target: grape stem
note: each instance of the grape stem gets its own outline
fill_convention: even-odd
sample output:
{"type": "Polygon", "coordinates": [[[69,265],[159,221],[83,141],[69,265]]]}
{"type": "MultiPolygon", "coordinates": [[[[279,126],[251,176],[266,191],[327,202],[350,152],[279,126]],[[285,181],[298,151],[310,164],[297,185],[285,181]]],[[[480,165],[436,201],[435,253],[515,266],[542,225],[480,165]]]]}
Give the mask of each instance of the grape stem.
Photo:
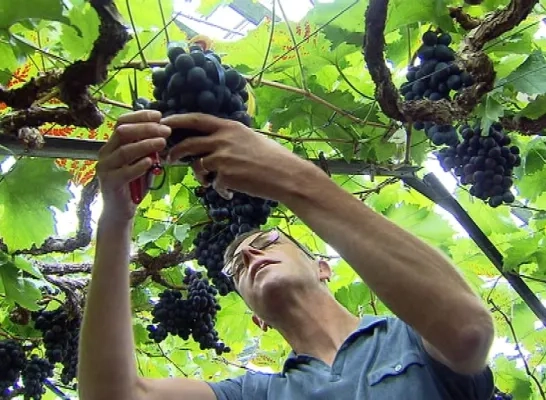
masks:
{"type": "Polygon", "coordinates": [[[259,86],[263,77],[271,49],[275,30],[276,11],[276,7],[277,1],[273,0],[272,5],[271,28],[267,47],[263,62],[262,67],[259,74],[257,76],[257,80],[259,86]]]}
{"type": "Polygon", "coordinates": [[[286,16],[284,9],[280,0],[277,1],[282,15],[285,22],[291,38],[295,51],[298,62],[298,65],[300,70],[302,87],[305,92],[309,92],[307,88],[303,65],[300,54],[299,47],[296,40],[291,26],[289,21],[286,16]]]}
{"type": "Polygon", "coordinates": [[[97,101],[104,104],[107,104],[122,108],[124,109],[133,110],[133,108],[131,105],[116,101],[108,98],[103,95],[95,99],[97,100],[97,101]]]}

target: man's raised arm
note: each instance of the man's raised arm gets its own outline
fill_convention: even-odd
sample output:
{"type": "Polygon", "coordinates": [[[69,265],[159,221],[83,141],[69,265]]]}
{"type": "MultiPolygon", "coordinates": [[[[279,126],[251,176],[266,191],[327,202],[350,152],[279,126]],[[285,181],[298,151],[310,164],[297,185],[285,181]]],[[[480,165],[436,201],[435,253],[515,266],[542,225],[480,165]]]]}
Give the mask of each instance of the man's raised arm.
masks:
{"type": "Polygon", "coordinates": [[[207,383],[183,378],[152,380],[139,377],[137,373],[131,315],[129,271],[131,236],[135,207],[131,202],[128,189],[128,183],[143,174],[152,164],[146,156],[165,147],[165,138],[170,130],[158,125],[160,113],[145,111],[121,116],[117,130],[100,152],[97,167],[105,207],[98,223],[96,251],[90,287],[88,292],[81,331],[78,372],[78,388],[81,400],[215,400],[216,396],[207,383]]]}

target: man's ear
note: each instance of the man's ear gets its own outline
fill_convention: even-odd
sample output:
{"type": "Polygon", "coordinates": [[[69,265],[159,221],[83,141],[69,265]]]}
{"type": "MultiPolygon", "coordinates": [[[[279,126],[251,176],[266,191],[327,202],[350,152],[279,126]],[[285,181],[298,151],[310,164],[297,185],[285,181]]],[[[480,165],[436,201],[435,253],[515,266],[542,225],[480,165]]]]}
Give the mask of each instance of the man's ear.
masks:
{"type": "Polygon", "coordinates": [[[270,326],[264,321],[254,314],[252,316],[252,320],[262,331],[267,332],[267,331],[270,326]]]}
{"type": "Polygon", "coordinates": [[[328,281],[329,281],[332,275],[332,271],[330,265],[324,260],[320,260],[318,261],[319,269],[319,278],[321,282],[328,281]]]}

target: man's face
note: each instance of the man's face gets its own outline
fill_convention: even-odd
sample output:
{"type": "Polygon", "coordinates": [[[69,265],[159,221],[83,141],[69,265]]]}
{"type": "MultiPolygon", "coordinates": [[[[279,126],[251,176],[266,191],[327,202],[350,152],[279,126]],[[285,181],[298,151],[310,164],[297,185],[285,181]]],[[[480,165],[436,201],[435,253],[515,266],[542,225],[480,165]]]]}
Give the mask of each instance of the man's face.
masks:
{"type": "Polygon", "coordinates": [[[301,290],[308,286],[320,284],[320,273],[316,260],[312,259],[309,255],[292,241],[277,231],[258,233],[247,238],[235,250],[233,260],[235,285],[240,294],[253,311],[260,316],[267,316],[269,310],[282,302],[282,295],[286,296],[291,290],[301,290]]]}

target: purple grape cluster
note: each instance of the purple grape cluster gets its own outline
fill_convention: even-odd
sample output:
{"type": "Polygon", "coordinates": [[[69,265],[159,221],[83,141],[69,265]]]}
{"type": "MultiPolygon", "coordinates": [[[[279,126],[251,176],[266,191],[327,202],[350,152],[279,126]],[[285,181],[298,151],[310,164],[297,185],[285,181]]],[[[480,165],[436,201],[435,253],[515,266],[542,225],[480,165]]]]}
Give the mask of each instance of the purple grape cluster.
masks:
{"type": "Polygon", "coordinates": [[[520,149],[516,146],[511,146],[511,140],[498,122],[491,126],[487,135],[483,135],[479,124],[472,128],[468,125],[461,125],[460,131],[463,141],[457,145],[442,148],[436,154],[441,166],[446,172],[451,170],[459,178],[461,185],[470,185],[469,193],[475,197],[488,202],[491,207],[497,207],[504,203],[511,204],[516,199],[510,189],[513,184],[513,169],[521,164],[520,149]]]}
{"type": "Polygon", "coordinates": [[[191,337],[195,342],[200,343],[200,350],[214,349],[219,356],[232,350],[219,340],[218,333],[215,329],[216,314],[221,308],[216,299],[217,290],[209,284],[208,280],[200,273],[186,267],[183,283],[187,286],[187,294],[185,299],[181,291],[168,289],[161,293],[159,302],[155,305],[152,312],[153,318],[152,324],[147,327],[149,338],[159,343],[166,339],[169,334],[187,340],[191,337]]]}
{"type": "MultiPolygon", "coordinates": [[[[400,91],[406,101],[428,99],[432,101],[438,101],[444,99],[450,100],[453,93],[473,84],[473,79],[471,75],[461,69],[455,62],[455,52],[449,46],[452,40],[451,36],[447,33],[428,31],[422,35],[422,45],[418,51],[418,56],[420,60],[420,64],[416,66],[409,66],[406,77],[407,81],[401,85],[400,91]]],[[[436,145],[456,145],[458,141],[456,129],[450,124],[438,125],[432,122],[418,121],[412,126],[417,130],[424,130],[428,138],[436,145]]]]}
{"type": "Polygon", "coordinates": [[[61,381],[66,385],[70,384],[75,378],[77,374],[78,352],[78,346],[81,321],[81,317],[71,317],[64,307],[60,307],[54,310],[43,310],[33,313],[32,317],[35,323],[35,328],[42,332],[44,344],[46,351],[46,357],[52,364],[61,363],[63,367],[61,374],[61,381]]]}

